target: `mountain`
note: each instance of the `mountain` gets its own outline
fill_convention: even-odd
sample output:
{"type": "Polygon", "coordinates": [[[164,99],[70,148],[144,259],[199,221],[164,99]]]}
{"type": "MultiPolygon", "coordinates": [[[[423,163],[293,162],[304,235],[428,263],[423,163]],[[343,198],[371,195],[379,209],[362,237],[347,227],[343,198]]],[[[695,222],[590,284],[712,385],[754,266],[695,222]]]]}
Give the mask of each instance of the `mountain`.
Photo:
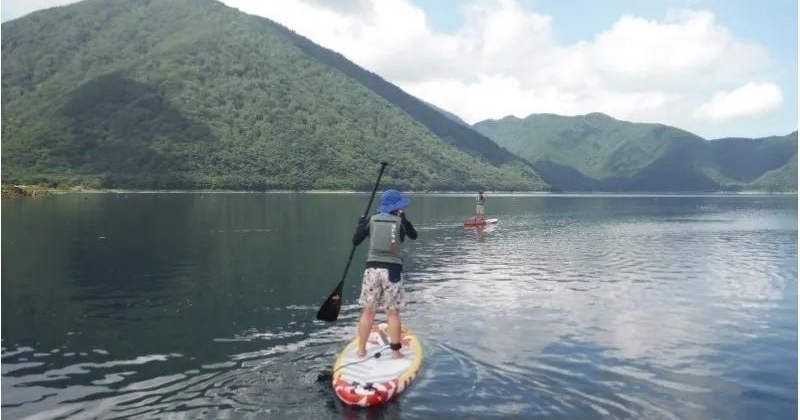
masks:
{"type": "Polygon", "coordinates": [[[369,189],[379,160],[390,161],[383,185],[418,190],[451,189],[539,190],[548,188],[529,163],[513,155],[467,125],[463,125],[334,52],[321,47],[271,21],[242,13],[212,0],[91,0],[38,12],[2,24],[2,161],[4,182],[132,188],[317,189],[369,189]]]}
{"type": "Polygon", "coordinates": [[[535,114],[522,119],[511,116],[498,120],[481,121],[473,125],[477,130],[532,163],[542,176],[555,187],[562,190],[629,191],[726,191],[750,190],[797,191],[797,131],[788,135],[756,139],[729,138],[709,141],[686,131],[660,124],[633,123],[617,120],[598,112],[586,115],[571,117],[548,114],[535,114]]]}

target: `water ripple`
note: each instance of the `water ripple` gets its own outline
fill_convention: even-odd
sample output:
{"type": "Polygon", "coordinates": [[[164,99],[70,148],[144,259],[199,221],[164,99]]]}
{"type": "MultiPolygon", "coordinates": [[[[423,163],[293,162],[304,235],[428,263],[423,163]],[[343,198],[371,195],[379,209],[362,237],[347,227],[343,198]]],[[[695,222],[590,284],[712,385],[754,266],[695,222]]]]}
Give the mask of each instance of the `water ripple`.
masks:
{"type": "MultiPolygon", "coordinates": [[[[201,272],[203,251],[194,250],[166,269],[135,269],[128,280],[143,283],[141,295],[96,282],[91,276],[75,275],[76,290],[67,305],[77,305],[76,319],[110,323],[129,332],[125,340],[136,340],[141,333],[155,351],[137,350],[128,358],[97,343],[80,344],[91,331],[75,327],[64,334],[64,344],[50,348],[38,342],[9,343],[4,335],[2,354],[3,416],[18,419],[350,418],[623,418],[627,419],[792,418],[797,409],[797,239],[796,208],[762,198],[736,203],[724,198],[681,198],[509,197],[499,226],[489,231],[462,230],[460,214],[452,209],[436,213],[437,198],[416,198],[431,215],[418,220],[421,241],[409,245],[405,271],[408,300],[402,319],[422,337],[426,362],[416,382],[398,401],[376,410],[352,410],[337,403],[325,378],[320,379],[343,344],[352,337],[359,316],[357,271],[350,272],[340,319],[332,325],[313,320],[320,299],[335,284],[311,287],[293,277],[284,283],[267,281],[281,260],[254,252],[249,260],[239,258],[254,247],[249,241],[272,241],[285,226],[258,226],[235,220],[226,226],[210,223],[199,233],[225,241],[242,241],[238,253],[226,250],[213,255],[228,270],[225,284],[210,298],[194,284],[215,285],[201,272]],[[161,325],[178,339],[163,344],[144,327],[161,325]],[[228,302],[223,316],[207,316],[221,302],[228,302]]],[[[331,245],[308,245],[283,244],[289,250],[321,256],[332,252],[331,245]]],[[[303,276],[312,258],[289,268],[303,276]]],[[[321,269],[337,280],[340,267],[321,269]]],[[[110,271],[99,278],[113,279],[110,271]]]]}

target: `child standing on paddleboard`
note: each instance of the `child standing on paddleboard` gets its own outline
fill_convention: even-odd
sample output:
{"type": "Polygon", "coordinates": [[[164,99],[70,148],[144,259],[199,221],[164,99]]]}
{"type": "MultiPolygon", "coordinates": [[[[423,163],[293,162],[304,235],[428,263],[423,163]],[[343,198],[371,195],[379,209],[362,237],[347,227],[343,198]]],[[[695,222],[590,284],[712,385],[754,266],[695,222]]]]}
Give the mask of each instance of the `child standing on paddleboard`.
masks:
{"type": "Polygon", "coordinates": [[[382,194],[377,214],[368,218],[362,217],[353,238],[353,245],[358,246],[365,238],[370,237],[369,248],[359,301],[363,308],[358,328],[359,342],[357,354],[360,358],[366,356],[366,346],[372,327],[376,310],[382,301],[387,314],[390,346],[394,358],[401,358],[401,325],[399,312],[404,303],[404,290],[402,280],[402,268],[401,245],[407,237],[416,240],[417,233],[410,221],[407,220],[403,209],[410,204],[410,200],[395,189],[389,189],[382,194]]]}

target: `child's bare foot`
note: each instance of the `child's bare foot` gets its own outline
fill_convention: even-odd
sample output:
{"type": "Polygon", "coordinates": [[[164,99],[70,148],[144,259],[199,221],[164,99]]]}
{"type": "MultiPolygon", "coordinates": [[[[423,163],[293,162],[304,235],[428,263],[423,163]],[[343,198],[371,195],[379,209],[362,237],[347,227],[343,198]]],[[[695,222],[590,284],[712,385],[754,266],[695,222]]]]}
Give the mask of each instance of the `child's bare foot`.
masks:
{"type": "Polygon", "coordinates": [[[359,349],[356,354],[358,358],[363,358],[366,356],[366,352],[365,348],[364,350],[359,349]]]}
{"type": "Polygon", "coordinates": [[[392,358],[395,359],[400,359],[404,357],[404,355],[399,351],[392,351],[392,358]]]}

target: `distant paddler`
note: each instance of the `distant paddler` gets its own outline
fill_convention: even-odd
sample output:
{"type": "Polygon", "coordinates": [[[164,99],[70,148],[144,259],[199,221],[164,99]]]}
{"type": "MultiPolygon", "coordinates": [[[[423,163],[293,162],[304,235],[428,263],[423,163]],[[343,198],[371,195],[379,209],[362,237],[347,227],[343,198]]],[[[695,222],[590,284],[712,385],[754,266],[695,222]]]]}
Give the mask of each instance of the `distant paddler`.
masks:
{"type": "Polygon", "coordinates": [[[476,202],[476,213],[475,220],[485,220],[485,208],[486,196],[484,195],[484,191],[479,191],[476,202]]]}

